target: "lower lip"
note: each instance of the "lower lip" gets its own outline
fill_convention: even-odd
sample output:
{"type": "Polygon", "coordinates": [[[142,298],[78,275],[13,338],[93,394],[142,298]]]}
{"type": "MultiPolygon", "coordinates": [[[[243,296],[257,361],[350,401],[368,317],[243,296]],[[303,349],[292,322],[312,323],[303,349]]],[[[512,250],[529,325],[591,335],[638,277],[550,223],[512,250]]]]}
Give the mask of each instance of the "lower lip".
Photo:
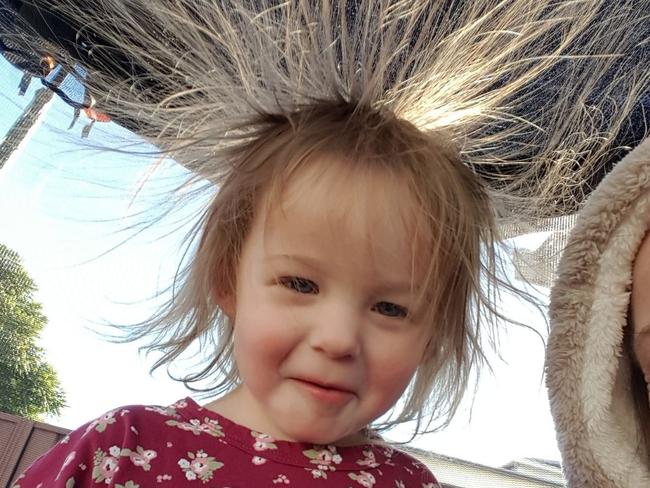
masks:
{"type": "Polygon", "coordinates": [[[313,383],[301,380],[295,380],[299,385],[318,401],[325,404],[334,405],[341,405],[346,403],[354,396],[351,392],[330,388],[326,388],[313,383]]]}

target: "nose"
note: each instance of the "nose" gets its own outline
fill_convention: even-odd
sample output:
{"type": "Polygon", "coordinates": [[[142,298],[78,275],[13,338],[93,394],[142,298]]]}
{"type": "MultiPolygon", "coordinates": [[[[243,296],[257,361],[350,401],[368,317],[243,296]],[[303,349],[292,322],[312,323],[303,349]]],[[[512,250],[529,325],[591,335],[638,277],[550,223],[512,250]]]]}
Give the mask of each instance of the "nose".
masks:
{"type": "Polygon", "coordinates": [[[355,311],[353,307],[345,306],[330,306],[324,309],[313,318],[309,341],[311,348],[332,359],[348,359],[356,357],[360,353],[361,347],[361,337],[360,337],[362,318],[361,314],[355,311]]]}

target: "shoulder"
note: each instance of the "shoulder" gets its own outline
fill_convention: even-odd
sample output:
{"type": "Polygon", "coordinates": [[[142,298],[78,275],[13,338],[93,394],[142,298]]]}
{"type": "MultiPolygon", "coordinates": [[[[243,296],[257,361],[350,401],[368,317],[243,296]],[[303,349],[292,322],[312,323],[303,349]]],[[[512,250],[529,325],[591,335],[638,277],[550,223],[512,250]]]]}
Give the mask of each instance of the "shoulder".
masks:
{"type": "Polygon", "coordinates": [[[42,456],[17,479],[15,488],[28,488],[40,486],[57,487],[68,487],[71,480],[73,484],[84,486],[99,482],[110,484],[112,480],[112,474],[117,472],[124,457],[132,460],[137,457],[141,465],[149,458],[155,455],[159,446],[166,438],[162,431],[166,426],[180,418],[175,404],[170,407],[165,407],[146,405],[130,405],[118,407],[110,410],[73,431],[42,456]]]}
{"type": "Polygon", "coordinates": [[[157,426],[161,427],[168,421],[180,418],[174,406],[167,407],[152,405],[126,405],[111,409],[98,417],[76,429],[62,440],[63,444],[93,443],[95,439],[126,439],[132,434],[136,436],[140,436],[140,426],[146,426],[145,432],[155,431],[157,426]]]}
{"type": "Polygon", "coordinates": [[[404,481],[402,486],[398,481],[396,486],[401,486],[407,487],[414,486],[425,488],[439,488],[440,486],[434,475],[424,463],[412,452],[407,451],[402,448],[398,448],[390,445],[384,448],[388,461],[394,468],[394,476],[404,481]]]}
{"type": "Polygon", "coordinates": [[[182,418],[177,411],[185,404],[181,401],[169,406],[147,405],[128,405],[115,408],[105,413],[96,419],[86,424],[86,433],[93,431],[96,433],[102,433],[107,430],[119,430],[133,427],[142,423],[146,423],[148,427],[157,424],[163,424],[168,421],[182,418]]]}

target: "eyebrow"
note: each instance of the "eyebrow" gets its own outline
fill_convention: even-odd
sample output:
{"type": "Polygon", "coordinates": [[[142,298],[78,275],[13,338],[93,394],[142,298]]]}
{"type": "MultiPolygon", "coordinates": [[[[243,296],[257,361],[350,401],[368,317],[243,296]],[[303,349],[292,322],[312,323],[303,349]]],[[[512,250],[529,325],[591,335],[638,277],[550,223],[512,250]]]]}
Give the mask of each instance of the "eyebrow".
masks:
{"type": "Polygon", "coordinates": [[[265,261],[279,261],[277,260],[296,262],[311,268],[315,270],[320,270],[322,266],[320,262],[316,259],[308,256],[299,255],[281,254],[273,254],[266,256],[265,261]]]}

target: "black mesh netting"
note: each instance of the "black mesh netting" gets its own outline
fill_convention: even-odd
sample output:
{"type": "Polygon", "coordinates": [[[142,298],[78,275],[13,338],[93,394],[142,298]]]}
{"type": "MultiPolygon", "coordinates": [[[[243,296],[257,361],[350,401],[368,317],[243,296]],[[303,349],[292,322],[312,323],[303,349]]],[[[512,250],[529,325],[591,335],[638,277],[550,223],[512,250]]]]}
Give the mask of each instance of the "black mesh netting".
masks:
{"type": "MultiPolygon", "coordinates": [[[[108,68],[116,83],[124,82],[130,76],[140,77],[144,72],[143,68],[133,63],[128,54],[100,40],[93,38],[84,29],[71,26],[51,12],[36,8],[22,0],[6,0],[0,7],[0,53],[15,67],[25,73],[18,88],[21,94],[25,92],[30,83],[40,83],[75,109],[70,128],[74,125],[81,112],[85,111],[91,122],[82,129],[81,136],[87,136],[95,120],[107,121],[112,116],[115,122],[132,131],[139,133],[145,122],[102,114],[101,98],[95,105],[95,99],[88,88],[89,74],[108,68]],[[92,46],[98,42],[105,48],[94,53],[92,46]]],[[[552,281],[556,262],[573,222],[572,212],[576,209],[570,209],[562,219],[550,218],[531,223],[526,228],[510,227],[504,230],[507,236],[514,236],[529,232],[547,231],[552,234],[547,243],[532,254],[518,256],[523,271],[532,281],[547,285],[552,281]]],[[[609,160],[599,167],[575,199],[580,200],[588,194],[629,148],[636,146],[648,131],[650,119],[650,91],[632,110],[627,123],[620,132],[614,145],[620,149],[611,151],[609,160]]],[[[531,106],[544,103],[544,93],[541,86],[533,86],[530,91],[542,100],[531,99],[531,106]]],[[[634,55],[642,59],[650,58],[650,43],[645,43],[634,55]]],[[[158,92],[155,86],[141,86],[155,98],[158,92]]],[[[98,0],[91,0],[85,4],[89,12],[98,0]]],[[[497,168],[486,168],[485,171],[496,173],[504,170],[497,168]]],[[[517,172],[519,168],[514,164],[505,171],[517,172]]],[[[51,4],[55,6],[57,0],[52,0],[51,4]]],[[[543,80],[537,85],[546,85],[543,80]]]]}

